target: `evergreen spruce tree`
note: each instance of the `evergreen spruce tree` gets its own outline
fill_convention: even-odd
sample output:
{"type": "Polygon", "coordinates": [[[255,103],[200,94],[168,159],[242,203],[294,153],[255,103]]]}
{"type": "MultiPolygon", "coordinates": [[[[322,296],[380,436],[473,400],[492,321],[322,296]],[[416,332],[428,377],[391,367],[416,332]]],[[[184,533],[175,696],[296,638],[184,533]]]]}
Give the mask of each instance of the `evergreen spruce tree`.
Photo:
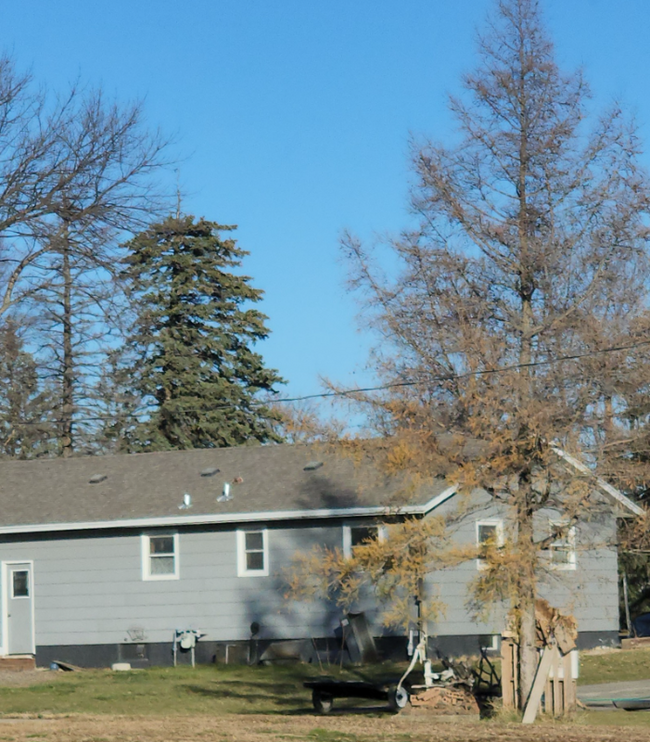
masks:
{"type": "Polygon", "coordinates": [[[220,232],[231,232],[234,228],[194,217],[177,214],[141,233],[128,243],[126,278],[133,283],[136,318],[127,347],[128,354],[135,360],[132,375],[135,387],[151,410],[148,419],[127,434],[129,450],[159,450],[233,446],[254,442],[279,441],[274,428],[278,416],[269,407],[260,404],[260,394],[271,392],[282,380],[276,371],[265,367],[262,357],[252,349],[254,344],[268,335],[264,314],[246,305],[260,301],[263,292],[250,286],[250,277],[234,274],[247,252],[238,247],[234,239],[221,237],[220,232]]]}

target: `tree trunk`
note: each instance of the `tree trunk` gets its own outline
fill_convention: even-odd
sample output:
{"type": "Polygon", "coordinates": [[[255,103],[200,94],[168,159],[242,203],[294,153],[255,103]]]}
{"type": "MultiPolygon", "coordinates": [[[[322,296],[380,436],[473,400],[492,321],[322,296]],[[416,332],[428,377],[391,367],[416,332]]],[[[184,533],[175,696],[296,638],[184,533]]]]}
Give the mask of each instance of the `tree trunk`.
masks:
{"type": "Polygon", "coordinates": [[[535,604],[536,592],[535,562],[536,548],[533,529],[533,509],[530,503],[530,492],[527,491],[518,508],[517,516],[518,518],[517,529],[518,551],[521,561],[519,589],[517,594],[519,621],[519,654],[518,658],[519,674],[519,691],[520,707],[524,708],[533,685],[538,659],[536,647],[535,604]]]}
{"type": "MultiPolygon", "coordinates": [[[[8,420],[10,427],[10,433],[3,443],[4,453],[12,459],[16,457],[16,446],[15,442],[16,432],[16,427],[20,422],[20,410],[16,398],[15,391],[18,387],[20,382],[14,374],[12,369],[8,375],[7,379],[9,403],[8,416],[8,420]]],[[[13,366],[15,359],[12,353],[11,361],[13,366]]]]}
{"type": "MultiPolygon", "coordinates": [[[[519,244],[519,288],[521,337],[519,351],[519,409],[526,409],[534,398],[533,375],[529,364],[533,361],[534,314],[533,305],[533,296],[536,290],[534,269],[531,264],[531,238],[535,233],[529,212],[527,180],[529,173],[528,137],[531,126],[528,113],[528,91],[525,77],[528,69],[525,41],[526,34],[520,17],[518,25],[519,78],[518,82],[519,130],[519,169],[517,185],[519,208],[517,221],[519,244]]],[[[517,530],[518,552],[522,561],[517,599],[519,619],[519,651],[518,662],[520,707],[524,709],[533,685],[537,663],[535,613],[536,583],[535,569],[536,557],[533,522],[535,508],[529,483],[530,469],[534,463],[531,457],[526,471],[520,473],[520,489],[517,498],[517,530]]],[[[524,416],[520,429],[520,441],[524,450],[529,450],[529,458],[534,455],[529,439],[530,434],[524,416]]]]}
{"type": "Polygon", "coordinates": [[[614,428],[614,415],[613,400],[611,394],[609,394],[604,397],[604,412],[603,421],[604,443],[610,442],[613,437],[615,431],[614,428]]]}
{"type": "Polygon", "coordinates": [[[523,587],[520,596],[520,609],[519,652],[518,662],[519,666],[519,681],[520,689],[519,698],[522,711],[532,689],[538,662],[538,655],[536,647],[535,602],[534,584],[523,587]]]}
{"type": "Polygon", "coordinates": [[[74,365],[72,331],[72,277],[70,261],[69,233],[66,227],[63,232],[61,247],[62,255],[62,270],[63,290],[62,297],[63,353],[63,357],[61,381],[62,402],[60,416],[60,436],[61,452],[63,457],[70,457],[73,453],[74,374],[74,365]]]}

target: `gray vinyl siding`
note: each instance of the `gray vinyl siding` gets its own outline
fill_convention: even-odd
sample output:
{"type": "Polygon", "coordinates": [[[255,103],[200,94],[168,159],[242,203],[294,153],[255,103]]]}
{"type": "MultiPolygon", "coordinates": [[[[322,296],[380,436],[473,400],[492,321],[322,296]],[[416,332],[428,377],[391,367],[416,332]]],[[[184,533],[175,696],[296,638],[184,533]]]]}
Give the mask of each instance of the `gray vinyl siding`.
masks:
{"type": "MultiPolygon", "coordinates": [[[[604,511],[595,515],[592,522],[578,524],[576,531],[576,570],[549,570],[540,575],[539,595],[564,613],[574,615],[580,632],[617,632],[619,628],[617,554],[615,545],[616,523],[613,513],[604,511]]],[[[471,583],[479,573],[476,561],[470,560],[454,568],[434,573],[427,581],[427,590],[440,598],[446,607],[445,613],[430,627],[433,636],[498,634],[504,629],[505,607],[496,606],[482,619],[473,618],[467,608],[471,583]]],[[[507,524],[508,512],[504,507],[496,507],[485,493],[476,492],[470,506],[477,509],[456,527],[454,538],[459,543],[476,544],[476,522],[501,519],[507,524]]],[[[550,520],[561,520],[561,514],[543,511],[538,514],[536,530],[545,529],[550,520]]],[[[452,498],[436,512],[448,516],[456,506],[452,498]]]]}
{"type": "MultiPolygon", "coordinates": [[[[617,559],[615,550],[603,547],[596,550],[578,550],[576,571],[557,571],[544,576],[539,585],[539,595],[564,613],[574,615],[578,622],[579,632],[598,632],[619,631],[617,559]]],[[[497,606],[493,608],[483,620],[473,619],[466,607],[470,585],[479,572],[474,560],[455,568],[443,571],[431,576],[428,581],[428,589],[446,605],[446,611],[430,629],[433,635],[477,635],[499,633],[503,630],[505,611],[497,606]]]]}
{"type": "MultiPolygon", "coordinates": [[[[260,638],[332,637],[341,617],[340,609],[320,602],[299,604],[285,600],[283,570],[289,567],[296,550],[307,550],[316,545],[341,547],[343,520],[326,525],[269,527],[269,577],[237,576],[236,528],[179,531],[179,579],[143,581],[140,533],[113,536],[94,534],[69,538],[0,542],[1,561],[33,560],[36,639],[37,646],[100,644],[118,644],[131,641],[135,631],[143,642],[171,642],[173,629],[195,628],[207,633],[206,639],[217,641],[247,640],[250,636],[250,625],[254,620],[262,626],[260,638]]],[[[577,570],[554,573],[540,588],[550,603],[577,616],[580,631],[615,631],[618,627],[617,558],[611,543],[615,527],[613,516],[597,525],[579,529],[577,570]]],[[[503,611],[496,611],[491,617],[477,623],[467,612],[468,587],[478,573],[475,560],[431,576],[427,588],[446,604],[446,612],[432,628],[431,635],[469,635],[499,633],[503,627],[503,611]]],[[[476,543],[476,521],[500,516],[499,512],[488,508],[466,519],[454,534],[459,543],[476,543]]],[[[374,610],[370,612],[376,635],[385,633],[374,610]]]]}
{"type": "Polygon", "coordinates": [[[285,599],[282,569],[289,566],[296,549],[318,544],[341,545],[342,529],[339,525],[327,528],[271,529],[269,535],[270,576],[266,577],[237,577],[236,531],[230,530],[179,533],[180,579],[143,581],[140,534],[121,536],[95,536],[70,540],[36,540],[0,544],[0,556],[3,561],[29,559],[34,561],[34,595],[37,645],[120,643],[130,640],[130,631],[144,632],[144,642],[169,642],[174,629],[198,628],[215,641],[242,640],[250,638],[250,622],[257,621],[262,625],[262,638],[287,638],[331,635],[340,615],[321,606],[289,604],[285,599]]]}
{"type": "MultiPolygon", "coordinates": [[[[498,633],[502,632],[504,611],[497,607],[481,620],[471,615],[467,608],[470,586],[478,573],[476,560],[472,559],[450,569],[440,571],[431,575],[427,581],[427,589],[432,595],[436,595],[444,605],[444,612],[430,628],[430,632],[433,636],[460,635],[480,635],[498,633]]],[[[505,519],[504,511],[494,507],[491,499],[483,493],[475,492],[471,502],[465,501],[460,507],[477,510],[464,518],[455,526],[453,535],[457,545],[476,544],[476,521],[505,519]]],[[[447,516],[453,513],[459,505],[452,499],[446,503],[436,512],[440,515],[447,516]]]]}
{"type": "Polygon", "coordinates": [[[618,631],[619,627],[618,559],[615,544],[616,528],[615,517],[599,517],[594,523],[577,524],[576,532],[576,571],[548,572],[540,588],[540,593],[552,604],[575,616],[578,621],[579,630],[583,632],[595,632],[618,631]]]}

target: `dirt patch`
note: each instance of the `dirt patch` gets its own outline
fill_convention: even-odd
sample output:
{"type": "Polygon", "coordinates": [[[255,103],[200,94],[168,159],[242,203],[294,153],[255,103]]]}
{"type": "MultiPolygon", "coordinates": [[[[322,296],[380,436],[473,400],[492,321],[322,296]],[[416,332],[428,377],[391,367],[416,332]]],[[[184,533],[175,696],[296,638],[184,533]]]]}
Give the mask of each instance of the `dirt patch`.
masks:
{"type": "Polygon", "coordinates": [[[38,684],[51,682],[61,674],[59,671],[52,671],[45,669],[21,670],[4,670],[0,669],[0,686],[9,687],[25,687],[38,684]]]}
{"type": "MultiPolygon", "coordinates": [[[[374,716],[346,714],[325,717],[303,716],[232,715],[219,717],[151,718],[97,717],[54,717],[38,719],[1,719],[0,724],[0,739],[17,741],[42,739],[52,742],[202,742],[271,742],[285,740],[296,742],[368,742],[376,740],[387,742],[485,742],[496,740],[502,742],[620,742],[623,733],[620,728],[594,728],[571,724],[548,724],[526,727],[516,724],[502,724],[456,720],[438,721],[425,717],[374,716]]],[[[624,734],[626,742],[648,742],[648,730],[627,728],[624,734]]]]}
{"type": "Polygon", "coordinates": [[[599,646],[591,649],[585,650],[581,650],[581,656],[595,656],[611,654],[618,654],[627,650],[622,650],[618,647],[606,646],[599,646]]]}

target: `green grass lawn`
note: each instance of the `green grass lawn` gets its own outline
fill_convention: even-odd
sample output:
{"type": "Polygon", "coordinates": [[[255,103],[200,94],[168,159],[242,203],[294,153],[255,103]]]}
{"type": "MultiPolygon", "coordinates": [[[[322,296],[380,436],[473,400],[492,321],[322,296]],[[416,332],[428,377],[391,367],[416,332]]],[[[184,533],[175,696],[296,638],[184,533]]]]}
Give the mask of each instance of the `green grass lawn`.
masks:
{"type": "Polygon", "coordinates": [[[579,685],[586,685],[621,681],[650,679],[650,649],[637,649],[625,651],[620,650],[599,654],[581,653],[579,685]]]}
{"type": "MultiPolygon", "coordinates": [[[[344,679],[370,680],[376,677],[398,679],[403,671],[402,665],[386,664],[357,669],[341,670],[337,666],[325,667],[322,672],[318,666],[297,664],[289,666],[260,666],[252,667],[232,665],[162,668],[116,672],[109,670],[85,670],[67,673],[42,671],[42,682],[26,687],[0,686],[0,714],[65,714],[69,713],[139,715],[245,714],[250,713],[272,714],[297,713],[311,709],[311,691],[303,687],[304,680],[323,674],[344,679]]],[[[346,701],[337,701],[337,707],[345,707],[346,701]]]]}
{"type": "Polygon", "coordinates": [[[279,713],[310,706],[310,692],[302,687],[303,680],[313,672],[310,666],[276,667],[240,667],[234,666],[200,666],[196,668],[155,668],[125,672],[113,672],[109,670],[87,670],[69,673],[43,672],[43,682],[27,687],[0,687],[0,712],[6,714],[28,713],[48,714],[84,713],[89,714],[154,715],[236,713],[279,713]]]}
{"type": "MultiPolygon", "coordinates": [[[[584,652],[580,653],[580,676],[577,685],[588,685],[621,681],[650,679],[650,648],[624,651],[620,650],[615,650],[601,654],[591,654],[584,652]]],[[[492,662],[500,673],[500,661],[496,659],[492,662]]]]}
{"type": "MultiPolygon", "coordinates": [[[[311,712],[311,693],[302,686],[305,679],[321,674],[321,670],[313,665],[256,667],[212,665],[199,667],[155,668],[125,672],[113,672],[109,670],[87,670],[69,673],[42,671],[33,686],[0,686],[0,715],[109,714],[128,716],[178,716],[205,714],[298,714],[311,712]]],[[[595,655],[582,655],[580,684],[650,678],[650,649],[595,655]]],[[[588,712],[580,715],[581,723],[600,724],[650,725],[650,713],[588,712]]],[[[399,677],[403,666],[381,665],[369,668],[341,671],[334,667],[323,668],[327,674],[344,678],[362,679],[399,677]]],[[[352,700],[349,705],[372,705],[372,702],[352,700]]],[[[336,707],[347,705],[341,700],[336,707]]]]}

